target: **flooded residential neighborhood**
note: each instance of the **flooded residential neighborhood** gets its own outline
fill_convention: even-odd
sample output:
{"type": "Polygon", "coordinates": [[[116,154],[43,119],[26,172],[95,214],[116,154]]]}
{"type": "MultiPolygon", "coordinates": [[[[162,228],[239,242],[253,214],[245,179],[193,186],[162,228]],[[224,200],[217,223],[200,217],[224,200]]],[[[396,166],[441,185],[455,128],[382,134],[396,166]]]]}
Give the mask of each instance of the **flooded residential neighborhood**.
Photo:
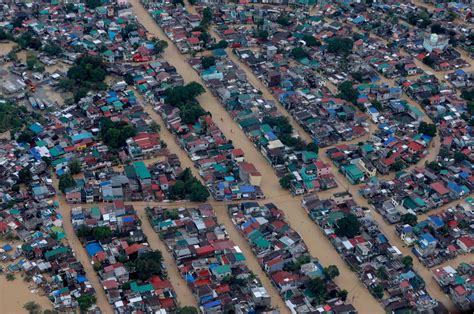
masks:
{"type": "Polygon", "coordinates": [[[4,1],[0,7],[0,291],[0,313],[372,313],[466,313],[474,311],[474,197],[474,16],[471,1],[276,1],[41,0],[35,1],[4,1]]]}

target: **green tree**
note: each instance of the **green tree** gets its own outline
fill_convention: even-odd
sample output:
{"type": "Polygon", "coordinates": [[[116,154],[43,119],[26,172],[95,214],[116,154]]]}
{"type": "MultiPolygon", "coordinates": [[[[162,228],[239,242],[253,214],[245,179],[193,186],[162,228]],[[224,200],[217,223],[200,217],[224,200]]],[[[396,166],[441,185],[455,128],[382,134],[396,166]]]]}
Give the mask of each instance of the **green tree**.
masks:
{"type": "Polygon", "coordinates": [[[20,133],[17,139],[18,142],[23,143],[29,143],[34,139],[34,135],[31,131],[27,130],[20,133]]]}
{"type": "Polygon", "coordinates": [[[134,268],[137,270],[137,274],[138,278],[142,280],[146,280],[155,275],[162,276],[164,275],[162,265],[162,256],[161,252],[156,250],[157,251],[151,251],[140,254],[137,258],[133,263],[134,268]]]}
{"type": "Polygon", "coordinates": [[[324,268],[323,272],[326,278],[333,280],[340,274],[338,269],[336,265],[329,265],[329,266],[324,268]]]}
{"type": "Polygon", "coordinates": [[[60,78],[58,85],[62,90],[67,91],[71,91],[74,89],[75,85],[75,81],[71,79],[66,78],[62,78],[61,80],[60,78]]]}
{"type": "Polygon", "coordinates": [[[313,293],[317,303],[321,303],[326,300],[328,294],[327,291],[326,283],[322,280],[320,278],[316,278],[311,280],[307,283],[307,288],[313,293]]]}
{"type": "Polygon", "coordinates": [[[126,122],[122,121],[114,122],[109,119],[105,118],[101,118],[99,121],[100,130],[100,134],[103,141],[109,146],[115,149],[120,148],[126,145],[126,140],[131,137],[136,136],[137,132],[135,128],[126,122]]]}
{"type": "Polygon", "coordinates": [[[65,173],[67,174],[64,174],[59,177],[59,189],[64,193],[66,189],[71,188],[76,186],[76,183],[74,179],[71,175],[70,173],[65,173]]]}
{"type": "Polygon", "coordinates": [[[467,157],[464,153],[460,152],[455,152],[454,154],[454,158],[455,162],[459,162],[458,163],[463,161],[467,159],[467,157]]]}
{"type": "Polygon", "coordinates": [[[426,163],[426,167],[427,167],[432,170],[435,171],[440,171],[442,169],[441,165],[437,162],[433,161],[426,163]]]}
{"type": "Polygon", "coordinates": [[[203,57],[201,61],[202,67],[205,69],[207,69],[215,65],[216,63],[215,57],[211,56],[207,57],[203,57]]]}
{"type": "Polygon", "coordinates": [[[335,231],[338,236],[343,237],[353,238],[357,235],[359,234],[361,225],[359,221],[355,215],[353,214],[348,214],[348,215],[338,220],[337,221],[336,225],[337,223],[336,229],[335,231]]]}
{"type": "Polygon", "coordinates": [[[100,6],[101,4],[101,0],[86,0],[86,6],[90,8],[90,9],[94,9],[100,6]]]}
{"type": "Polygon", "coordinates": [[[269,35],[268,31],[260,29],[256,31],[256,37],[260,39],[266,39],[270,36],[269,35]]]}
{"type": "Polygon", "coordinates": [[[357,100],[359,93],[353,87],[353,82],[349,81],[345,81],[338,86],[339,93],[338,96],[339,97],[348,101],[355,105],[357,104],[357,100]]]}
{"type": "Polygon", "coordinates": [[[292,49],[291,54],[294,59],[299,60],[303,59],[308,57],[308,55],[306,51],[301,47],[296,47],[292,49]]]}
{"type": "Polygon", "coordinates": [[[68,166],[71,173],[73,175],[81,173],[82,169],[81,164],[78,159],[74,158],[68,162],[68,166]]]}
{"type": "Polygon", "coordinates": [[[167,41],[163,40],[158,40],[153,43],[154,45],[154,53],[157,54],[161,54],[168,46],[168,45],[167,41]]]}
{"type": "Polygon", "coordinates": [[[412,257],[407,255],[402,258],[402,264],[403,264],[405,269],[408,270],[412,268],[413,266],[413,259],[412,257]]]}
{"type": "Polygon", "coordinates": [[[80,310],[86,312],[96,301],[96,297],[93,295],[85,294],[83,294],[76,299],[79,305],[80,310]]]}
{"type": "Polygon", "coordinates": [[[88,237],[92,235],[92,229],[85,225],[82,225],[77,228],[76,233],[79,239],[80,238],[84,238],[88,237]]]}
{"type": "Polygon", "coordinates": [[[18,175],[20,183],[24,183],[26,184],[30,182],[32,178],[32,174],[30,170],[27,168],[23,168],[19,171],[18,175]]]}
{"type": "Polygon", "coordinates": [[[431,124],[423,121],[424,122],[420,122],[418,129],[418,132],[432,137],[436,135],[437,131],[436,125],[435,124],[431,124]]]}
{"type": "Polygon", "coordinates": [[[107,226],[99,226],[92,229],[92,234],[94,238],[98,241],[102,240],[109,239],[112,237],[112,230],[107,226]]]}
{"type": "Polygon", "coordinates": [[[200,202],[206,201],[207,199],[210,195],[206,187],[205,187],[199,182],[195,182],[191,185],[190,192],[190,199],[191,201],[200,202]]]}
{"type": "Polygon", "coordinates": [[[284,14],[282,14],[277,18],[276,22],[281,25],[284,26],[288,26],[292,24],[292,23],[289,18],[288,15],[284,14]]]}
{"type": "Polygon", "coordinates": [[[321,46],[321,42],[315,39],[313,36],[309,35],[303,35],[303,41],[305,41],[307,46],[311,47],[316,46],[321,46]]]}
{"type": "Polygon", "coordinates": [[[211,50],[216,49],[224,49],[228,47],[228,42],[225,40],[220,40],[220,41],[210,47],[211,50]]]}
{"type": "MultiPolygon", "coordinates": [[[[177,314],[198,314],[198,310],[194,307],[192,306],[184,306],[186,307],[181,307],[177,309],[177,314]]],[[[192,0],[194,1],[196,0],[192,0]]]]}
{"type": "Polygon", "coordinates": [[[390,166],[390,170],[395,171],[400,171],[405,168],[405,164],[402,160],[398,160],[396,161],[390,166]]]}
{"type": "Polygon", "coordinates": [[[152,132],[157,133],[159,133],[161,131],[161,127],[157,122],[153,121],[150,124],[150,128],[152,132]]]}
{"type": "Polygon", "coordinates": [[[379,285],[377,285],[373,288],[373,292],[376,297],[376,298],[381,299],[383,298],[384,294],[384,290],[383,286],[379,285]]]}
{"type": "Polygon", "coordinates": [[[40,314],[41,312],[41,307],[38,303],[31,301],[26,303],[25,303],[23,307],[29,314],[40,314]]]}
{"type": "Polygon", "coordinates": [[[330,38],[326,41],[328,45],[327,48],[328,52],[334,53],[342,55],[347,55],[352,51],[353,45],[353,41],[351,38],[341,37],[334,37],[330,38]]]}
{"type": "Polygon", "coordinates": [[[341,300],[345,301],[347,299],[348,291],[344,289],[345,290],[341,290],[338,292],[338,296],[341,300]]]}
{"type": "Polygon", "coordinates": [[[127,73],[124,77],[125,82],[129,85],[133,85],[134,81],[134,80],[133,76],[129,73],[127,73]]]}
{"type": "Polygon", "coordinates": [[[319,147],[316,143],[312,142],[311,142],[307,144],[306,149],[308,151],[313,152],[317,154],[319,153],[319,147]]]}
{"type": "Polygon", "coordinates": [[[408,213],[401,216],[401,222],[404,224],[408,224],[412,226],[415,226],[417,223],[417,216],[410,213],[408,213]]]}
{"type": "Polygon", "coordinates": [[[47,54],[51,56],[60,56],[62,53],[63,52],[62,47],[55,43],[51,43],[53,42],[46,44],[43,49],[43,51],[47,54]]]}
{"type": "Polygon", "coordinates": [[[293,178],[293,176],[291,175],[286,175],[279,179],[280,186],[285,189],[289,189],[291,186],[291,182],[293,178]]]}

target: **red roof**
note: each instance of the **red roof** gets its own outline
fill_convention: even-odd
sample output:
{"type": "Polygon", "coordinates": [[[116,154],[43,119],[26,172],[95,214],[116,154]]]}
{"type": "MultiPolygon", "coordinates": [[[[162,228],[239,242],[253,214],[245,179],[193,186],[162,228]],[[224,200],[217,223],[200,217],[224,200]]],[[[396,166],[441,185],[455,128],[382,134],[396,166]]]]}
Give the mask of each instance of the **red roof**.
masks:
{"type": "Polygon", "coordinates": [[[133,137],[134,142],[142,149],[150,149],[160,144],[159,135],[155,133],[144,133],[146,132],[137,135],[137,136],[133,137]]]}
{"type": "Polygon", "coordinates": [[[200,44],[199,43],[199,39],[195,37],[190,37],[192,38],[188,38],[188,40],[189,44],[194,45],[200,44]]]}
{"type": "Polygon", "coordinates": [[[5,222],[1,221],[0,222],[0,232],[4,232],[8,230],[9,227],[8,226],[5,222]]]}
{"type": "Polygon", "coordinates": [[[469,236],[465,235],[467,236],[461,236],[458,240],[463,243],[466,247],[470,249],[474,247],[474,239],[469,236]]]}
{"type": "Polygon", "coordinates": [[[143,246],[145,245],[136,243],[126,248],[125,249],[125,253],[128,255],[130,255],[137,252],[141,249],[145,247],[143,246]]]}
{"type": "Polygon", "coordinates": [[[449,193],[449,191],[445,186],[443,183],[438,181],[431,184],[430,187],[437,193],[441,195],[444,195],[449,193]]]}
{"type": "Polygon", "coordinates": [[[214,247],[210,245],[205,245],[207,246],[200,247],[196,249],[196,253],[199,255],[206,255],[214,252],[214,247]]]}

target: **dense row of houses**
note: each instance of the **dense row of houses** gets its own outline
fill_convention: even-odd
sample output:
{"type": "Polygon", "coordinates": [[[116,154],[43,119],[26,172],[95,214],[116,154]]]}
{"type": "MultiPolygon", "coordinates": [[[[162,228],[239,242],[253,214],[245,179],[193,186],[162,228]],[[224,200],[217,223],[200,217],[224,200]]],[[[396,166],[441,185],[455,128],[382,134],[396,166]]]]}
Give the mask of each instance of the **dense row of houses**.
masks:
{"type": "Polygon", "coordinates": [[[301,236],[287,223],[283,212],[272,203],[261,205],[255,202],[245,202],[240,204],[228,205],[228,211],[232,221],[238,230],[248,241],[261,267],[271,279],[272,283],[277,289],[288,307],[292,313],[315,312],[357,313],[352,305],[344,302],[345,298],[344,294],[334,282],[325,273],[324,267],[317,260],[310,256],[307,248],[301,236]],[[325,291],[312,291],[311,286],[311,280],[320,280],[325,282],[325,291]],[[325,296],[320,297],[319,292],[325,296]]]}
{"type": "Polygon", "coordinates": [[[345,192],[335,194],[329,199],[320,199],[316,196],[310,196],[303,198],[302,205],[307,211],[309,216],[318,225],[337,251],[346,262],[357,274],[363,284],[382,304],[389,311],[406,310],[446,312],[444,306],[430,296],[424,287],[425,283],[421,277],[406,260],[400,250],[389,242],[385,235],[381,232],[376,223],[366,210],[357,205],[350,194],[345,192]]]}
{"type": "Polygon", "coordinates": [[[435,268],[431,270],[433,277],[439,285],[449,296],[459,309],[460,311],[467,312],[474,310],[474,295],[472,287],[473,277],[473,271],[474,265],[468,262],[464,263],[461,263],[455,268],[449,265],[443,267],[435,268]]]}
{"type": "Polygon", "coordinates": [[[427,219],[420,221],[403,221],[396,226],[396,231],[400,237],[407,246],[413,246],[412,250],[414,254],[421,262],[425,267],[432,267],[443,263],[447,260],[452,259],[459,255],[468,254],[474,252],[474,232],[471,224],[473,213],[473,198],[467,198],[463,203],[451,208],[451,207],[438,214],[430,215],[427,219]]]}
{"type": "Polygon", "coordinates": [[[291,175],[291,191],[296,195],[304,193],[329,189],[337,186],[328,165],[318,159],[318,154],[303,142],[289,124],[286,118],[278,112],[276,105],[272,100],[265,99],[247,79],[244,71],[227,58],[224,51],[220,54],[215,51],[218,56],[212,58],[216,64],[206,69],[203,65],[204,58],[189,59],[190,64],[197,70],[206,84],[248,137],[274,169],[279,177],[291,175]]]}
{"type": "MultiPolygon", "coordinates": [[[[161,269],[153,269],[150,274],[150,269],[138,269],[134,263],[143,260],[153,252],[140,226],[141,222],[132,205],[126,205],[121,201],[115,201],[111,204],[101,207],[94,207],[88,208],[76,207],[71,209],[71,218],[73,226],[85,249],[99,277],[106,294],[108,302],[113,305],[115,313],[129,313],[135,311],[165,313],[174,311],[177,307],[175,293],[171,284],[166,278],[163,264],[161,269]]],[[[154,255],[150,258],[157,259],[154,255]]]]}
{"type": "Polygon", "coordinates": [[[270,296],[257,278],[246,266],[246,258],[239,247],[230,239],[224,226],[218,223],[212,206],[208,204],[202,204],[195,208],[178,208],[174,209],[152,208],[147,209],[147,214],[154,229],[165,243],[168,249],[174,258],[180,274],[186,282],[193,294],[201,311],[206,313],[231,311],[235,313],[264,312],[271,310],[270,296]]]}
{"type": "Polygon", "coordinates": [[[178,143],[194,162],[213,197],[218,200],[251,199],[260,198],[264,196],[259,187],[261,179],[261,175],[254,165],[245,161],[245,153],[240,149],[235,147],[223,134],[210,115],[206,114],[200,116],[190,123],[182,119],[184,113],[177,107],[167,103],[165,93],[166,89],[175,86],[182,86],[182,77],[176,73],[176,69],[165,62],[156,62],[146,65],[144,71],[136,70],[133,74],[134,84],[139,91],[144,94],[145,99],[153,104],[155,110],[164,120],[168,129],[177,136],[178,143]]]}
{"type": "MultiPolygon", "coordinates": [[[[0,261],[5,265],[5,269],[0,268],[0,272],[11,274],[21,273],[34,289],[47,296],[56,311],[71,311],[81,306],[81,299],[93,298],[95,292],[89,280],[86,276],[83,266],[77,259],[72,249],[63,241],[66,237],[63,227],[62,215],[57,211],[58,204],[50,199],[37,201],[28,199],[0,212],[0,235],[4,244],[0,250],[0,261]]],[[[95,311],[96,307],[94,303],[89,309],[95,311]]]]}

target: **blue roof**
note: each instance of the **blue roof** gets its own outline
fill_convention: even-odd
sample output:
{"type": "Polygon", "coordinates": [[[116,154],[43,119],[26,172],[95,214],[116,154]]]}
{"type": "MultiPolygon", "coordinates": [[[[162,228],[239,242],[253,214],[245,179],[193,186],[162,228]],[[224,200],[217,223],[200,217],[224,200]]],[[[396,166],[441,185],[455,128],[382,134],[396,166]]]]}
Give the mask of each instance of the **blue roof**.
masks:
{"type": "Polygon", "coordinates": [[[29,128],[33,133],[38,134],[42,132],[43,131],[43,127],[38,123],[33,123],[35,124],[32,124],[29,128]]]}
{"type": "Polygon", "coordinates": [[[87,244],[85,248],[89,256],[95,256],[98,252],[102,252],[103,250],[101,246],[98,242],[94,242],[87,244]]]}
{"type": "Polygon", "coordinates": [[[461,186],[460,186],[456,183],[452,181],[449,181],[447,185],[447,188],[455,192],[456,193],[462,193],[462,190],[461,186]]]}
{"type": "Polygon", "coordinates": [[[205,304],[204,305],[205,308],[212,308],[221,304],[221,301],[219,300],[215,300],[215,301],[205,304]]]}
{"type": "Polygon", "coordinates": [[[268,132],[264,135],[266,135],[270,141],[272,141],[278,139],[278,137],[272,132],[268,132]]]}
{"type": "Polygon", "coordinates": [[[378,239],[380,243],[387,243],[388,241],[384,234],[380,234],[377,236],[377,240],[378,239]]]}
{"type": "Polygon", "coordinates": [[[397,139],[394,137],[390,137],[382,144],[387,145],[388,145],[397,139]]]}
{"type": "Polygon", "coordinates": [[[466,73],[465,71],[461,69],[457,69],[455,72],[456,76],[457,75],[463,76],[467,74],[466,73]]]}
{"type": "Polygon", "coordinates": [[[30,152],[34,159],[38,161],[41,160],[41,156],[37,148],[35,147],[31,149],[30,152]]]}
{"type": "Polygon", "coordinates": [[[2,247],[4,251],[5,250],[7,252],[13,250],[13,247],[9,244],[7,244],[2,247]]]}
{"type": "Polygon", "coordinates": [[[368,108],[369,112],[374,113],[378,113],[378,110],[374,107],[372,106],[368,108]]]}
{"type": "Polygon", "coordinates": [[[134,222],[135,220],[136,219],[132,216],[127,216],[123,218],[123,222],[127,222],[126,223],[130,222],[134,222]]]}
{"type": "Polygon", "coordinates": [[[436,240],[430,233],[425,233],[421,235],[421,237],[424,241],[425,240],[430,243],[433,242],[437,241],[436,240]]]}
{"type": "Polygon", "coordinates": [[[443,221],[439,216],[430,216],[429,218],[432,223],[437,227],[439,228],[444,226],[444,222],[443,221]]]}
{"type": "Polygon", "coordinates": [[[72,141],[75,142],[83,140],[83,139],[92,138],[92,134],[88,132],[85,132],[75,135],[74,134],[71,138],[72,141]]]}
{"type": "Polygon", "coordinates": [[[80,283],[82,283],[88,281],[86,277],[81,275],[80,274],[77,278],[77,282],[80,283]]]}
{"type": "Polygon", "coordinates": [[[253,186],[245,185],[241,185],[239,188],[241,193],[248,193],[255,192],[255,187],[253,186]]]}

